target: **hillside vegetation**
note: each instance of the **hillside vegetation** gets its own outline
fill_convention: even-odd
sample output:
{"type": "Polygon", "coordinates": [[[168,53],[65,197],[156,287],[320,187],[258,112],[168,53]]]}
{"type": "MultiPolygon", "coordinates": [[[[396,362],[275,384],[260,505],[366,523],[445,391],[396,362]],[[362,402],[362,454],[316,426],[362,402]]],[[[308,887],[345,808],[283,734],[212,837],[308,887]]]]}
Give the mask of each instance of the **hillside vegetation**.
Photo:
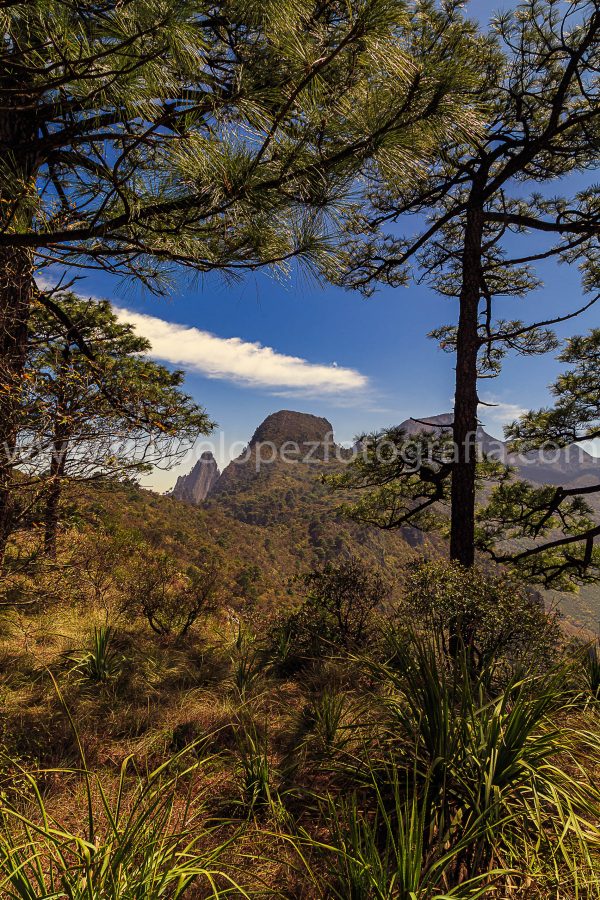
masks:
{"type": "Polygon", "coordinates": [[[426,548],[411,532],[386,532],[339,518],[337,503],[319,479],[324,464],[275,463],[257,475],[253,465],[233,468],[218,494],[197,507],[124,483],[73,487],[56,560],[38,556],[35,530],[15,541],[9,551],[0,622],[4,836],[0,845],[1,895],[41,899],[53,891],[81,898],[272,896],[312,898],[551,897],[600,897],[597,781],[600,770],[598,667],[585,649],[577,648],[514,582],[458,580],[442,569],[414,569],[426,548]],[[448,661],[442,648],[453,597],[478,598],[480,664],[476,673],[448,661]]]}

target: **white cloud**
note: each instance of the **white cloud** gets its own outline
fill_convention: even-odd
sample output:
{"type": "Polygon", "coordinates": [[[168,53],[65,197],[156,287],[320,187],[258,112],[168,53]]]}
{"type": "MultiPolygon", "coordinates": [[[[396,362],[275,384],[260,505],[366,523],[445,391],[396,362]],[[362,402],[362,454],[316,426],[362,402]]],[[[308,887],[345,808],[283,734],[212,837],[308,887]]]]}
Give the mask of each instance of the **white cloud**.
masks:
{"type": "Polygon", "coordinates": [[[204,375],[210,378],[228,380],[243,385],[303,393],[321,393],[334,394],[362,390],[368,386],[368,378],[356,370],[335,365],[315,364],[302,358],[283,354],[270,347],[244,340],[238,337],[224,338],[194,327],[168,322],[157,317],[115,306],[114,310],[120,319],[134,325],[137,331],[148,339],[152,346],[151,355],[160,360],[204,375]]]}
{"type": "Polygon", "coordinates": [[[485,398],[485,403],[481,404],[479,408],[479,415],[484,424],[489,423],[500,425],[507,425],[524,414],[527,410],[519,405],[514,403],[497,401],[492,398],[485,398]]]}

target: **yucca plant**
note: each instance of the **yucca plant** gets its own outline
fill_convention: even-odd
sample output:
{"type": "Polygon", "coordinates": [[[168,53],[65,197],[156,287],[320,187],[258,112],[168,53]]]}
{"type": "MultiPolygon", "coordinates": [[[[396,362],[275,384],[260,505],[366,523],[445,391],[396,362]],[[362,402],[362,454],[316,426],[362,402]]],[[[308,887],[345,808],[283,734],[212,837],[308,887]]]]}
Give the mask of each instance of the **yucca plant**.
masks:
{"type": "Polygon", "coordinates": [[[385,751],[384,762],[377,763],[378,746],[369,750],[370,760],[362,772],[367,784],[378,778],[378,794],[391,810],[395,804],[396,785],[389,777],[390,760],[399,770],[413,773],[410,790],[427,791],[430,808],[424,854],[435,852],[440,835],[447,835],[456,857],[446,868],[446,886],[453,887],[463,883],[466,872],[472,877],[495,868],[514,868],[548,881],[555,889],[578,891],[584,883],[589,896],[600,896],[600,885],[593,874],[600,860],[600,794],[594,783],[594,773],[600,765],[600,737],[596,728],[568,727],[569,717],[579,710],[578,698],[569,691],[566,668],[558,669],[539,676],[516,679],[495,697],[488,692],[493,679],[487,671],[475,679],[465,659],[448,663],[434,641],[414,635],[396,649],[393,667],[369,662],[370,671],[378,673],[383,694],[384,722],[377,741],[385,751]]]}
{"type": "Polygon", "coordinates": [[[73,664],[71,671],[90,682],[105,683],[117,677],[121,673],[124,660],[123,656],[117,652],[114,646],[114,631],[111,626],[101,626],[94,628],[91,644],[87,649],[70,653],[66,656],[73,664]]]}
{"type": "Polygon", "coordinates": [[[236,731],[236,759],[241,795],[241,803],[248,815],[272,805],[273,801],[271,786],[272,773],[268,753],[268,740],[266,735],[261,735],[254,722],[240,726],[236,731]]]}
{"type": "Polygon", "coordinates": [[[582,656],[582,664],[583,674],[588,691],[594,699],[600,700],[600,655],[598,643],[594,643],[587,646],[582,656]]]}
{"type": "Polygon", "coordinates": [[[381,792],[382,772],[369,771],[369,777],[360,792],[353,792],[348,799],[328,797],[323,814],[331,836],[330,842],[320,842],[304,834],[301,840],[304,852],[309,848],[325,863],[322,867],[309,867],[309,871],[322,896],[347,900],[440,900],[444,898],[475,898],[485,894],[504,871],[492,869],[463,879],[460,884],[447,887],[462,851],[475,834],[465,830],[458,840],[451,832],[437,834],[434,843],[430,841],[431,807],[427,781],[421,790],[413,773],[400,773],[396,766],[386,766],[386,793],[381,792]]]}
{"type": "Polygon", "coordinates": [[[314,697],[305,713],[305,718],[315,737],[319,747],[325,751],[329,751],[346,743],[348,738],[348,733],[342,736],[341,732],[343,728],[343,718],[348,705],[347,695],[328,685],[321,693],[314,697]]]}
{"type": "Polygon", "coordinates": [[[235,690],[243,701],[258,681],[263,671],[263,655],[262,650],[257,644],[254,638],[250,635],[239,625],[232,652],[230,657],[232,666],[232,678],[235,690]]]}
{"type": "Polygon", "coordinates": [[[0,896],[14,900],[46,900],[64,898],[73,900],[179,900],[192,888],[200,890],[203,899],[248,896],[218,862],[234,837],[218,837],[219,824],[205,818],[202,807],[194,798],[191,789],[194,777],[207,760],[195,762],[177,775],[172,774],[171,763],[166,763],[146,777],[132,775],[133,789],[129,791],[129,769],[132,762],[129,758],[123,763],[115,799],[110,798],[101,778],[85,770],[64,772],[65,777],[81,776],[85,784],[87,796],[87,815],[80,832],[56,818],[32,774],[23,771],[19,774],[28,782],[29,790],[18,789],[11,802],[4,801],[1,808],[0,857],[0,896]]]}

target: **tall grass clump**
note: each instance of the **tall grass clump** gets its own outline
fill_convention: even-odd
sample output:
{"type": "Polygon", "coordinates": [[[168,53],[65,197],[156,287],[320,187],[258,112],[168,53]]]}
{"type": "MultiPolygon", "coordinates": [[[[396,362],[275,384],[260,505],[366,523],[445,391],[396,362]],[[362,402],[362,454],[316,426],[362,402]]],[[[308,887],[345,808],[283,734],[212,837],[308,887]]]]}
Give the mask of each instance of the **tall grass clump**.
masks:
{"type": "Polygon", "coordinates": [[[77,776],[83,779],[87,795],[86,813],[78,830],[61,820],[48,805],[38,782],[33,775],[22,769],[17,772],[14,784],[7,784],[0,812],[0,896],[16,900],[46,900],[64,898],[71,900],[173,900],[193,895],[205,898],[244,897],[246,893],[219,863],[234,834],[223,837],[220,823],[210,821],[198,801],[192,802],[195,777],[208,760],[182,768],[180,755],[147,775],[129,774],[131,759],[122,764],[116,791],[110,791],[101,778],[86,770],[57,772],[68,779],[77,776]]]}
{"type": "Polygon", "coordinates": [[[236,765],[241,796],[240,804],[249,816],[260,809],[270,808],[273,802],[271,781],[273,775],[269,758],[269,748],[266,734],[261,734],[255,723],[249,722],[238,726],[235,734],[236,748],[236,765]]]}
{"type": "Polygon", "coordinates": [[[122,656],[118,653],[114,645],[114,632],[111,626],[94,627],[92,639],[88,648],[68,654],[68,660],[73,663],[71,670],[81,679],[94,683],[103,684],[119,676],[122,670],[124,660],[122,656]]]}
{"type": "Polygon", "coordinates": [[[321,895],[358,900],[414,900],[437,897],[511,896],[522,897],[600,897],[600,795],[597,778],[600,767],[600,731],[597,718],[582,719],[580,698],[569,686],[572,682],[565,666],[535,676],[515,677],[500,692],[489,687],[498,683],[489,669],[474,672],[466,655],[450,661],[435,640],[411,633],[398,641],[388,663],[364,662],[377,683],[370,704],[379,704],[380,714],[359,755],[339,755],[338,764],[341,781],[354,787],[340,794],[330,792],[322,812],[331,841],[301,838],[307,859],[319,859],[312,878],[324,871],[321,895]]]}
{"type": "Polygon", "coordinates": [[[586,686],[593,699],[600,700],[600,646],[597,642],[589,645],[584,649],[582,657],[582,665],[584,678],[586,686]]]}

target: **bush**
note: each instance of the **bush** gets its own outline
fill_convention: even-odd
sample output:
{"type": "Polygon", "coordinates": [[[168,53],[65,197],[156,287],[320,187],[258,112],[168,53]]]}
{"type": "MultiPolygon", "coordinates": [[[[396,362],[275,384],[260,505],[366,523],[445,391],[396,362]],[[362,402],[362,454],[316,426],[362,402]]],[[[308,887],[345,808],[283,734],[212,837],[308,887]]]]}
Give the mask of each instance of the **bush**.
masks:
{"type": "Polygon", "coordinates": [[[309,594],[300,609],[290,615],[281,617],[271,630],[269,643],[274,669],[284,675],[293,673],[308,661],[339,650],[360,650],[366,646],[374,632],[374,612],[383,606],[389,592],[381,574],[354,557],[337,564],[327,563],[323,569],[308,573],[302,578],[309,594]]]}
{"type": "Polygon", "coordinates": [[[517,579],[514,574],[501,570],[486,571],[478,567],[467,569],[457,563],[442,559],[420,561],[409,567],[405,596],[400,610],[411,625],[417,619],[429,631],[440,635],[446,651],[450,642],[450,623],[458,624],[462,631],[470,634],[473,663],[479,671],[493,661],[509,663],[511,667],[548,662],[555,657],[560,634],[557,613],[546,613],[542,598],[517,579]]]}
{"type": "Polygon", "coordinates": [[[175,559],[163,552],[141,550],[135,558],[125,608],[134,609],[145,617],[153,631],[160,635],[175,635],[179,638],[183,637],[200,616],[212,610],[221,589],[223,578],[219,562],[213,558],[188,567],[185,571],[181,571],[175,559]]]}

